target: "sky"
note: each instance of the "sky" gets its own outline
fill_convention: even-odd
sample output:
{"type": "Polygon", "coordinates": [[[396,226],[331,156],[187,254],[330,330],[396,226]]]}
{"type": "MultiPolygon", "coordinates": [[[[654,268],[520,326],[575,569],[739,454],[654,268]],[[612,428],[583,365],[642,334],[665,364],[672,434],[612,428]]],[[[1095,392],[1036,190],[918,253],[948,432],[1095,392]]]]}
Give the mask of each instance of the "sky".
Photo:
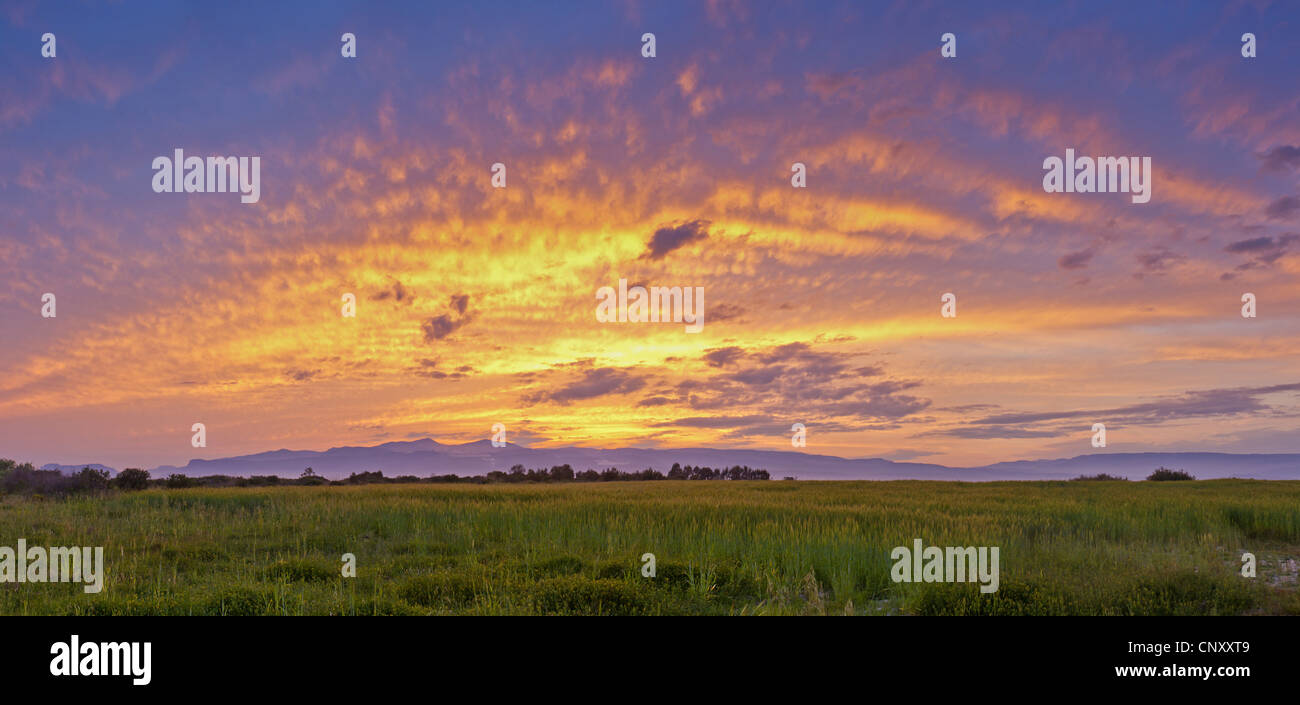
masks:
{"type": "Polygon", "coordinates": [[[531,446],[791,448],[791,425],[806,424],[808,453],[967,465],[1098,452],[1171,451],[1300,452],[1300,7],[1290,2],[671,2],[310,3],[0,3],[0,458],[145,467],[283,448],[318,449],[429,437],[448,444],[484,440],[500,422],[510,442],[531,446]],[[155,193],[153,160],[179,149],[189,155],[260,157],[260,200],[246,204],[234,193],[155,193]],[[618,283],[704,288],[705,326],[696,334],[677,323],[600,323],[595,292],[618,283]],[[1079,155],[1151,157],[1151,201],[1135,204],[1127,193],[1046,193],[1044,159],[1079,155]],[[192,423],[206,425],[206,448],[191,447],[192,423]],[[1242,294],[1256,295],[1257,317],[1242,317],[1242,294]],[[341,56],[343,32],[356,36],[356,58],[341,56]],[[791,185],[793,163],[806,165],[806,189],[791,185]],[[1093,448],[1093,423],[1106,424],[1107,447],[1093,448]],[[956,36],[956,57],[941,57],[942,34],[956,36]],[[944,293],[956,295],[956,317],[940,315],[944,293]],[[42,294],[56,294],[56,316],[42,316],[42,294]],[[493,164],[506,165],[506,188],[492,186],[493,164]],[[1256,57],[1241,56],[1245,32],[1256,35],[1256,57]],[[356,295],[356,317],[342,316],[343,294],[356,295]],[[41,55],[44,33],[55,34],[55,57],[41,55]],[[644,33],[655,34],[655,57],[642,56],[644,33]]]}

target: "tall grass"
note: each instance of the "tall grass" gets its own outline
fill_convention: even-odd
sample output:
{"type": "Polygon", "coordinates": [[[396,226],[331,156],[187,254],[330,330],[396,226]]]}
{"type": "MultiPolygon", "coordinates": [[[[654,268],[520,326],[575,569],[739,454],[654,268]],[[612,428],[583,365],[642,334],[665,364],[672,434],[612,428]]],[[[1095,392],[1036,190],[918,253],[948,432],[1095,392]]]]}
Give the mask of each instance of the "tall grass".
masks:
{"type": "Polygon", "coordinates": [[[0,545],[13,547],[20,536],[30,545],[105,546],[107,576],[101,594],[85,595],[79,585],[0,583],[0,614],[845,614],[1197,614],[1300,613],[1300,603],[1285,561],[1300,557],[1300,483],[1224,480],[1190,483],[1037,482],[1027,483],[857,482],[640,482],[573,485],[427,485],[158,490],[56,501],[0,499],[0,545]],[[890,551],[917,538],[932,546],[1000,546],[1002,587],[993,595],[980,594],[977,584],[892,583],[890,551]],[[1240,556],[1246,550],[1260,558],[1259,578],[1242,578],[1240,556]],[[347,552],[357,557],[357,578],[340,577],[340,557],[347,552]],[[640,556],[648,551],[657,558],[657,577],[642,578],[640,556]]]}

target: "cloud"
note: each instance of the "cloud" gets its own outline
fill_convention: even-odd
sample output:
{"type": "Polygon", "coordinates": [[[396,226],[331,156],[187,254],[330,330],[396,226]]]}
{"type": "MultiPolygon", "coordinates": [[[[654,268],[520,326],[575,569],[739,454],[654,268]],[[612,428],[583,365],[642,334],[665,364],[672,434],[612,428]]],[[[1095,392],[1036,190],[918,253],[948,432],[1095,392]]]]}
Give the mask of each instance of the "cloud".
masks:
{"type": "Polygon", "coordinates": [[[444,339],[471,321],[473,316],[467,314],[469,296],[465,294],[456,294],[451,296],[449,306],[453,312],[432,317],[422,325],[426,342],[444,339]]]}
{"type": "Polygon", "coordinates": [[[390,298],[397,302],[405,302],[409,304],[414,301],[415,296],[409,292],[400,280],[393,279],[393,286],[389,289],[385,289],[371,296],[371,299],[380,301],[390,299],[390,298]]]}
{"type": "Polygon", "coordinates": [[[532,404],[549,401],[564,405],[576,401],[587,400],[610,395],[627,394],[638,390],[645,386],[646,382],[644,378],[624,369],[608,367],[585,370],[578,379],[563,385],[552,391],[543,391],[524,396],[525,403],[532,404]]]}
{"type": "MultiPolygon", "coordinates": [[[[1286,234],[1279,236],[1264,236],[1236,241],[1225,247],[1224,251],[1229,253],[1246,255],[1251,257],[1250,261],[1237,266],[1235,271],[1242,271],[1267,268],[1272,266],[1288,252],[1291,245],[1300,242],[1300,235],[1294,234],[1286,234]]],[[[1226,273],[1221,278],[1227,280],[1234,278],[1231,273],[1226,273]]]]}
{"type": "Polygon", "coordinates": [[[729,429],[751,427],[757,424],[771,423],[771,417],[763,415],[731,416],[718,416],[705,416],[689,417],[656,423],[654,427],[680,427],[718,429],[729,429]]]}
{"type": "MultiPolygon", "coordinates": [[[[861,353],[820,351],[804,341],[751,350],[733,346],[708,350],[699,358],[703,366],[701,373],[643,401],[648,406],[678,406],[698,411],[746,409],[761,414],[768,424],[798,408],[799,420],[823,426],[836,423],[847,429],[861,429],[869,424],[902,419],[924,410],[931,402],[907,392],[921,385],[918,381],[881,379],[865,381],[883,375],[882,367],[857,363],[861,353]]],[[[726,414],[737,424],[750,415],[726,414]]],[[[756,425],[746,430],[757,434],[761,428],[756,425]]]]}
{"type": "Polygon", "coordinates": [[[1277,247],[1278,243],[1273,237],[1267,236],[1242,240],[1234,242],[1225,247],[1224,250],[1231,253],[1255,253],[1263,251],[1273,250],[1277,247]]]}
{"type": "Polygon", "coordinates": [[[1300,146],[1281,145],[1257,155],[1265,169],[1272,171],[1282,171],[1300,169],[1300,146]]]}
{"type": "Polygon", "coordinates": [[[708,236],[709,221],[698,219],[671,226],[661,227],[655,231],[642,258],[653,260],[661,259],[670,252],[691,242],[703,239],[708,236]]]}
{"type": "Polygon", "coordinates": [[[479,371],[471,365],[461,365],[448,372],[438,369],[441,360],[424,358],[409,370],[411,373],[435,379],[449,379],[453,381],[464,379],[479,371]]]}
{"type": "Polygon", "coordinates": [[[1063,269],[1069,270],[1085,268],[1091,260],[1095,254],[1093,249],[1089,248],[1084,250],[1064,255],[1058,260],[1058,266],[1063,269]]]}
{"type": "Polygon", "coordinates": [[[1293,196],[1283,196],[1269,203],[1265,209],[1265,213],[1268,218],[1275,220],[1287,220],[1292,218],[1296,213],[1300,212],[1300,198],[1293,196]]]}
{"type": "Polygon", "coordinates": [[[467,294],[457,294],[451,296],[450,304],[453,310],[460,316],[464,316],[468,307],[469,297],[467,294]]]}
{"type": "Polygon", "coordinates": [[[318,369],[311,370],[299,369],[288,369],[284,374],[295,381],[301,382],[310,381],[322,371],[318,369]]]}
{"type": "Polygon", "coordinates": [[[463,319],[455,319],[445,314],[433,317],[426,322],[423,326],[426,341],[430,342],[445,338],[453,332],[465,324],[467,321],[463,319]]]}
{"type": "Polygon", "coordinates": [[[710,367],[722,367],[733,363],[741,358],[745,355],[744,349],[734,346],[709,350],[702,358],[710,367]]]}
{"type": "Polygon", "coordinates": [[[1005,426],[963,426],[949,429],[940,429],[914,434],[912,438],[941,437],[946,437],[976,440],[1004,439],[1056,438],[1062,435],[1062,431],[1052,430],[1035,430],[1021,427],[1005,426]]]}
{"type": "Polygon", "coordinates": [[[715,323],[729,320],[733,320],[738,318],[745,313],[745,309],[735,305],[723,303],[711,307],[708,312],[708,316],[711,322],[715,323]]]}
{"type": "Polygon", "coordinates": [[[1109,427],[1123,425],[1152,425],[1195,418],[1249,416],[1253,418],[1282,412],[1270,406],[1262,399],[1265,395],[1289,392],[1300,392],[1300,382],[1259,387],[1229,388],[1189,391],[1154,401],[1102,409],[1032,412],[1010,412],[987,415],[960,426],[923,432],[917,436],[941,436],[963,438],[1043,438],[1078,432],[1083,425],[1076,426],[1077,420],[1083,419],[1085,424],[1101,422],[1109,427]]]}
{"type": "Polygon", "coordinates": [[[1162,246],[1158,246],[1148,251],[1135,255],[1141,271],[1135,276],[1141,277],[1145,274],[1164,274],[1172,265],[1176,265],[1187,260],[1187,257],[1162,246]]]}

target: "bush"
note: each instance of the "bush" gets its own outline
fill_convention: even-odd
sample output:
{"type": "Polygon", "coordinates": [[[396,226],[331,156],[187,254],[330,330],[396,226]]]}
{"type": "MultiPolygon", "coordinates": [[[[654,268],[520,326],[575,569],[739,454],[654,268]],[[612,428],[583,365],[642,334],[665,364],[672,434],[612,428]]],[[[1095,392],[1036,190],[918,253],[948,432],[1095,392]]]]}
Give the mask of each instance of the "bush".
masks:
{"type": "Polygon", "coordinates": [[[581,559],[571,556],[561,556],[542,561],[534,565],[533,569],[537,574],[555,576],[576,574],[584,571],[585,565],[581,559]]]}
{"type": "Polygon", "coordinates": [[[1100,474],[1088,476],[1080,476],[1072,479],[1071,481],[1127,481],[1128,478],[1124,477],[1114,476],[1104,473],[1100,473],[1100,474]]]}
{"type": "Polygon", "coordinates": [[[1240,614],[1252,608],[1256,601],[1245,581],[1227,576],[1215,576],[1189,571],[1182,571],[1177,573],[1144,576],[1117,590],[1118,596],[1107,605],[1110,609],[1121,615],[1178,616],[1240,614]]]}
{"type": "Polygon", "coordinates": [[[30,463],[17,464],[12,461],[6,460],[0,463],[0,492],[16,494],[62,496],[79,490],[80,475],[76,476],[65,475],[57,470],[38,470],[30,463]]]}
{"type": "Polygon", "coordinates": [[[288,581],[296,581],[313,582],[326,581],[340,576],[340,571],[319,561],[297,560],[278,561],[267,569],[268,577],[288,581]]]}
{"type": "Polygon", "coordinates": [[[623,616],[648,614],[653,606],[648,598],[626,582],[603,579],[594,580],[576,575],[571,575],[539,581],[531,591],[536,613],[551,615],[600,615],[623,616]]]}
{"type": "Polygon", "coordinates": [[[417,575],[409,579],[398,588],[398,595],[409,603],[425,607],[447,609],[457,609],[467,607],[475,603],[477,589],[474,581],[467,576],[456,574],[439,574],[417,575]]]}
{"type": "Polygon", "coordinates": [[[99,470],[88,467],[84,467],[77,475],[73,476],[76,482],[76,489],[83,491],[102,491],[106,490],[110,487],[111,481],[108,471],[103,470],[99,470]]]}
{"type": "Polygon", "coordinates": [[[129,468],[120,472],[113,482],[116,487],[123,490],[129,491],[146,489],[148,485],[149,477],[148,471],[134,468],[129,468]]]}
{"type": "Polygon", "coordinates": [[[165,481],[165,486],[170,489],[180,489],[194,487],[198,486],[198,481],[190,478],[183,474],[177,474],[175,473],[168,476],[165,481]]]}
{"type": "Polygon", "coordinates": [[[1174,470],[1162,467],[1157,469],[1145,479],[1149,481],[1184,481],[1195,480],[1195,477],[1181,470],[1174,470]]]}
{"type": "Polygon", "coordinates": [[[1069,613],[1092,613],[1096,606],[1078,603],[1075,596],[1061,586],[1039,581],[1021,581],[1008,579],[1002,582],[997,592],[986,594],[980,592],[976,583],[941,583],[925,585],[920,594],[907,604],[908,611],[924,616],[1042,616],[1069,613]]]}
{"type": "Polygon", "coordinates": [[[222,590],[210,598],[205,606],[208,613],[221,616],[256,616],[268,614],[272,614],[275,603],[274,594],[269,590],[261,588],[253,588],[240,586],[222,590]]]}

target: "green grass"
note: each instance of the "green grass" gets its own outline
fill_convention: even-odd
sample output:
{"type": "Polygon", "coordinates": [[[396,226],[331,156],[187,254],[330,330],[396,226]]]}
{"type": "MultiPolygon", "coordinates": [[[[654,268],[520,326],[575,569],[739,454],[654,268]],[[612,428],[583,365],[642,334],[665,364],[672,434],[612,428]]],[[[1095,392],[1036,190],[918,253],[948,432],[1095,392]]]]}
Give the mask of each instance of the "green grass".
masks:
{"type": "Polygon", "coordinates": [[[1285,561],[1300,559],[1300,482],[1219,481],[1175,483],[1067,482],[997,483],[885,482],[635,482],[550,485],[405,485],[159,490],[57,501],[11,497],[0,500],[0,546],[31,545],[104,546],[107,577],[101,594],[83,595],[80,585],[0,583],[0,614],[360,614],[1300,614],[1294,574],[1285,561]],[[928,545],[1000,546],[1002,588],[989,596],[975,584],[892,583],[890,551],[919,537],[928,545]],[[1239,574],[1243,550],[1259,557],[1259,577],[1247,580],[1239,574]],[[649,551],[657,556],[657,578],[641,578],[639,557],[649,551]],[[357,555],[357,578],[339,576],[343,553],[357,555]]]}

